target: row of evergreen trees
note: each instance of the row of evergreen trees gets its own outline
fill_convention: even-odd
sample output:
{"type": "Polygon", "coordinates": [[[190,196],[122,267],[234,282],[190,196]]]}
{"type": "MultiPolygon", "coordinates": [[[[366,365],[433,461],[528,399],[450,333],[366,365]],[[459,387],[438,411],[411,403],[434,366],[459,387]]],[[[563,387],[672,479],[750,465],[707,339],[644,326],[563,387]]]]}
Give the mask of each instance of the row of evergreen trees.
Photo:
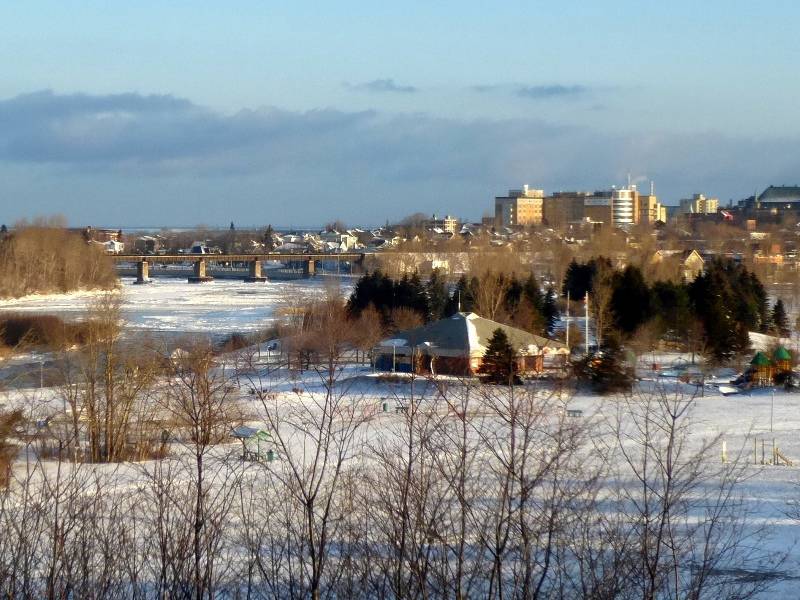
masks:
{"type": "Polygon", "coordinates": [[[788,336],[789,330],[784,304],[779,299],[770,310],[765,289],[755,274],[730,259],[718,259],[709,263],[705,271],[690,282],[658,281],[651,285],[647,283],[640,269],[631,265],[620,271],[614,271],[606,258],[599,257],[582,264],[573,261],[567,270],[561,292],[574,300],[582,299],[588,293],[598,296],[593,303],[596,312],[607,311],[607,319],[599,318],[610,334],[618,334],[624,340],[639,334],[647,324],[656,338],[676,341],[702,348],[709,356],[721,362],[749,349],[749,331],[768,332],[788,336]]]}
{"type": "Polygon", "coordinates": [[[448,317],[458,312],[475,312],[538,334],[551,335],[559,317],[556,293],[550,288],[543,291],[532,273],[522,280],[514,274],[510,275],[490,272],[470,277],[462,276],[452,288],[438,270],[434,270],[429,279],[424,282],[416,272],[395,280],[379,270],[363,275],[357,282],[348,302],[348,308],[352,316],[357,316],[370,305],[374,306],[388,325],[393,310],[404,308],[413,310],[426,322],[448,317]]]}

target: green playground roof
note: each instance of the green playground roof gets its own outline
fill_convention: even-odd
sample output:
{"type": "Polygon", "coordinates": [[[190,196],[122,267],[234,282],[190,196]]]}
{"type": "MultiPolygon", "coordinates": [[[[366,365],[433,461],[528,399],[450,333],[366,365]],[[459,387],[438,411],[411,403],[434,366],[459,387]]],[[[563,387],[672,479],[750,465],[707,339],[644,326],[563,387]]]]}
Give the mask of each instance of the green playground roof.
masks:
{"type": "Polygon", "coordinates": [[[762,352],[757,352],[751,361],[750,365],[757,366],[768,366],[772,364],[768,356],[762,352]]]}
{"type": "Polygon", "coordinates": [[[782,346],[778,346],[775,350],[773,354],[773,359],[780,361],[784,361],[791,360],[791,354],[786,348],[782,346]]]}

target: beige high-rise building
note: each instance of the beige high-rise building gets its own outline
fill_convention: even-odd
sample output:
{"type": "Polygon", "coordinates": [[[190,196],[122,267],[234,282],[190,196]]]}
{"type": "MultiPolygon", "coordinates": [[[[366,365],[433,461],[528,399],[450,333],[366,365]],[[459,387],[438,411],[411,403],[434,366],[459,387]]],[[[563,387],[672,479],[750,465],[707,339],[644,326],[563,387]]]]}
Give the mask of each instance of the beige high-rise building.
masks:
{"type": "Polygon", "coordinates": [[[495,221],[498,226],[510,227],[528,225],[537,225],[542,223],[543,215],[544,190],[532,189],[526,185],[520,190],[509,190],[508,196],[500,196],[495,198],[495,221]]]}
{"type": "Polygon", "coordinates": [[[667,218],[667,214],[666,207],[659,202],[657,196],[653,194],[639,195],[639,214],[638,223],[646,225],[654,225],[657,221],[666,222],[667,218]]]}
{"type": "Polygon", "coordinates": [[[717,213],[719,206],[719,200],[716,198],[706,198],[702,193],[694,193],[692,198],[680,199],[680,213],[685,214],[708,214],[717,213]]]}

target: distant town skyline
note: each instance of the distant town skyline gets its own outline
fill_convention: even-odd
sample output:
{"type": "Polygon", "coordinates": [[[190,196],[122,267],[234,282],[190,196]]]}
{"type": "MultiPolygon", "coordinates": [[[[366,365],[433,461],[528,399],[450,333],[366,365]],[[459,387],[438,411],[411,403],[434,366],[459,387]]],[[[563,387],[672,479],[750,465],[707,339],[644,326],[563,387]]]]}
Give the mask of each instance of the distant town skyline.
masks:
{"type": "Polygon", "coordinates": [[[636,184],[654,182],[660,201],[671,206],[697,192],[719,198],[722,206],[774,185],[800,183],[800,114],[794,109],[799,86],[794,71],[800,49],[794,31],[800,6],[787,0],[758,4],[739,0],[648,4],[628,0],[608,3],[507,2],[490,8],[478,2],[410,3],[366,6],[352,2],[272,6],[252,1],[223,6],[206,2],[141,2],[113,7],[93,1],[76,5],[47,1],[0,7],[0,17],[6,25],[0,44],[5,68],[0,90],[0,222],[60,213],[72,224],[122,226],[260,224],[311,226],[336,219],[353,224],[378,224],[416,212],[448,214],[475,220],[492,213],[494,196],[525,183],[547,191],[592,190],[625,184],[629,172],[636,184]]]}

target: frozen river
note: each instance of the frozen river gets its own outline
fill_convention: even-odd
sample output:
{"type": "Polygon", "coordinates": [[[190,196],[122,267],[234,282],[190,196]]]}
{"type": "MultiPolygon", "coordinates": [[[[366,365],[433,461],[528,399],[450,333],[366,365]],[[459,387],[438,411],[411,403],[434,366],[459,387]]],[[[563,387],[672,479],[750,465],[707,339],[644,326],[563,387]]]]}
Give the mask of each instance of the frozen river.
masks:
{"type": "MultiPolygon", "coordinates": [[[[133,285],[133,279],[125,278],[121,280],[120,292],[123,298],[123,314],[127,325],[134,329],[156,332],[225,334],[232,332],[250,332],[260,329],[270,322],[278,308],[324,293],[326,286],[339,286],[341,293],[348,294],[352,284],[350,278],[343,281],[315,279],[253,283],[219,279],[205,284],[188,284],[185,280],[169,278],[153,279],[149,285],[133,285]]],[[[97,293],[80,292],[63,295],[31,296],[15,300],[0,300],[0,311],[56,314],[68,319],[80,319],[97,293]]]]}

